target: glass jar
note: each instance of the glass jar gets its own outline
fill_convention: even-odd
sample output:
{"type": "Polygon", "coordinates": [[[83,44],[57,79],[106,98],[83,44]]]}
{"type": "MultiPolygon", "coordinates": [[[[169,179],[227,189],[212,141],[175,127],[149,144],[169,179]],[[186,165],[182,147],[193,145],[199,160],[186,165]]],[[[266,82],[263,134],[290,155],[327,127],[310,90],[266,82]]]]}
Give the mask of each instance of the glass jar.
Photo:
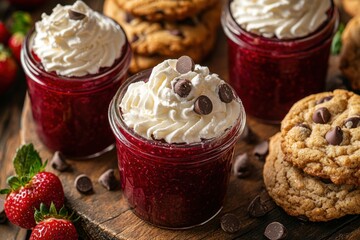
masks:
{"type": "Polygon", "coordinates": [[[311,94],[323,91],[325,87],[331,41],[338,25],[338,12],[334,5],[328,12],[328,19],[317,31],[305,37],[296,39],[282,40],[275,38],[267,38],[247,32],[236,23],[231,13],[230,6],[231,0],[229,0],[224,7],[221,21],[225,33],[227,37],[228,49],[229,82],[234,88],[243,102],[247,114],[264,121],[272,123],[279,123],[294,103],[304,97],[311,94]]]}
{"type": "MultiPolygon", "coordinates": [[[[53,72],[46,72],[43,67],[40,61],[32,51],[32,43],[35,33],[33,29],[28,35],[23,45],[21,56],[22,65],[25,72],[33,119],[36,127],[36,131],[40,139],[46,147],[53,151],[60,151],[65,155],[71,157],[93,157],[111,149],[115,141],[108,122],[107,113],[108,105],[122,82],[126,79],[131,57],[131,50],[128,42],[126,41],[122,49],[122,54],[114,63],[111,67],[100,69],[99,74],[93,74],[82,77],[68,77],[60,76],[53,72]]],[[[122,31],[121,26],[116,26],[122,31]]]]}
{"type": "Polygon", "coordinates": [[[204,224],[215,216],[221,210],[230,177],[234,147],[245,126],[246,116],[240,100],[237,96],[235,100],[240,103],[241,111],[234,125],[219,137],[192,144],[170,144],[163,141],[145,139],[136,133],[126,125],[121,113],[120,103],[130,83],[141,81],[147,81],[151,73],[151,69],[139,73],[128,79],[119,89],[109,107],[109,118],[110,124],[116,138],[117,155],[123,193],[134,213],[142,219],[155,225],[166,228],[182,229],[204,224]]]}

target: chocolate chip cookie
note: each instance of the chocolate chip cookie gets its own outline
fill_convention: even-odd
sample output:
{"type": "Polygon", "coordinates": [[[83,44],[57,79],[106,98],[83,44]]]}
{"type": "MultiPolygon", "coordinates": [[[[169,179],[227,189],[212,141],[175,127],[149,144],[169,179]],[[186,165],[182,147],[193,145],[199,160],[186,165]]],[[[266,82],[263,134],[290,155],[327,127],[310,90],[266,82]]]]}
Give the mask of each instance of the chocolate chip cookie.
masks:
{"type": "Polygon", "coordinates": [[[282,136],[281,145],[285,160],[290,162],[295,166],[302,169],[308,174],[326,179],[330,179],[334,184],[350,184],[360,186],[360,96],[345,90],[336,90],[333,92],[327,92],[311,95],[295,103],[282,122],[281,131],[282,136]]]}
{"type": "Polygon", "coordinates": [[[352,185],[337,185],[323,181],[318,178],[309,176],[299,169],[293,166],[288,162],[284,160],[284,156],[281,150],[281,135],[277,134],[271,138],[270,145],[270,151],[265,164],[263,174],[265,184],[269,194],[279,206],[283,208],[289,215],[301,217],[306,217],[311,221],[327,221],[350,214],[360,214],[360,188],[352,185]]]}
{"type": "Polygon", "coordinates": [[[355,16],[360,14],[360,1],[358,0],[342,0],[342,5],[345,12],[351,16],[355,16]]]}
{"type": "Polygon", "coordinates": [[[180,20],[196,15],[206,9],[212,6],[217,3],[222,2],[219,0],[169,0],[115,0],[120,7],[126,11],[131,13],[141,18],[152,21],[164,20],[168,20],[172,21],[176,20],[180,20]]]}
{"type": "Polygon", "coordinates": [[[131,45],[133,52],[139,55],[150,57],[163,56],[170,58],[176,58],[182,55],[190,55],[196,62],[196,59],[207,54],[214,44],[220,20],[221,8],[218,6],[213,7],[192,18],[189,18],[182,21],[172,22],[167,21],[159,22],[149,22],[142,19],[134,17],[117,6],[115,0],[107,0],[104,5],[104,13],[117,21],[124,29],[131,45]]]}
{"type": "MultiPolygon", "coordinates": [[[[350,20],[346,26],[342,35],[342,49],[340,55],[340,69],[343,74],[349,81],[353,90],[360,90],[360,14],[350,20]]],[[[360,6],[360,1],[358,1],[358,2],[360,6]]]]}

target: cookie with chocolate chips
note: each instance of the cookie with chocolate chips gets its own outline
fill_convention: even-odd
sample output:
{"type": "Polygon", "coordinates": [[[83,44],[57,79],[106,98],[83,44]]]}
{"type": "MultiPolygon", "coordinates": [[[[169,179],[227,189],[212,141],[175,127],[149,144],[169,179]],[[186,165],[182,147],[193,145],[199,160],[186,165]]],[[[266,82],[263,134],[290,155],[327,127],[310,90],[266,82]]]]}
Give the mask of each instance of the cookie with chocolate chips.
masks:
{"type": "Polygon", "coordinates": [[[329,179],[336,184],[351,184],[360,186],[360,96],[345,90],[336,90],[333,92],[326,92],[312,95],[305,98],[294,104],[287,115],[282,122],[281,132],[282,136],[281,146],[285,156],[285,160],[302,169],[307,173],[311,175],[329,179]]]}
{"type": "Polygon", "coordinates": [[[210,51],[213,47],[216,41],[217,29],[220,23],[221,8],[219,3],[212,7],[207,9],[196,16],[179,21],[171,21],[151,22],[147,21],[142,18],[134,16],[120,8],[115,0],[106,0],[104,4],[104,14],[116,20],[124,29],[131,45],[134,55],[130,67],[130,72],[135,72],[152,67],[166,59],[171,58],[177,58],[183,55],[188,55],[196,62],[200,62],[210,51]]]}
{"type": "Polygon", "coordinates": [[[218,0],[178,0],[174,1],[164,0],[115,0],[120,7],[125,10],[141,18],[152,21],[167,20],[173,21],[176,20],[181,20],[198,14],[208,8],[221,1],[218,0]]]}
{"type": "Polygon", "coordinates": [[[351,185],[337,185],[330,183],[325,179],[310,176],[294,166],[290,162],[284,160],[284,155],[281,149],[281,135],[279,133],[271,138],[269,154],[266,159],[263,172],[264,182],[267,190],[269,194],[273,199],[277,205],[284,209],[289,215],[296,216],[303,219],[307,219],[311,221],[327,221],[341,217],[350,214],[360,214],[360,187],[351,185]]]}

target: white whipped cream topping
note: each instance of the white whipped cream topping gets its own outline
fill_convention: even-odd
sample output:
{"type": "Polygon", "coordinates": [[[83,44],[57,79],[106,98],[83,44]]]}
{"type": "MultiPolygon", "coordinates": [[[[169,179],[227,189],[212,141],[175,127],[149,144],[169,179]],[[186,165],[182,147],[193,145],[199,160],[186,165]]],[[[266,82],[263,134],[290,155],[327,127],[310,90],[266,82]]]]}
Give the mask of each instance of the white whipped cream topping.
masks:
{"type": "Polygon", "coordinates": [[[98,73],[100,68],[112,66],[115,60],[121,56],[122,52],[122,48],[125,43],[125,36],[122,30],[111,20],[96,12],[91,9],[82,1],[77,1],[72,5],[62,6],[58,4],[53,10],[51,15],[42,14],[42,20],[36,23],[36,34],[33,41],[33,50],[40,59],[42,64],[47,72],[55,72],[59,75],[70,77],[80,77],[89,74],[94,74],[98,73]],[[87,15],[81,20],[73,20],[69,18],[69,9],[87,15]]]}
{"type": "Polygon", "coordinates": [[[220,136],[228,129],[234,125],[240,113],[240,103],[234,99],[229,103],[225,103],[220,100],[218,93],[218,86],[225,82],[219,78],[217,74],[210,74],[208,68],[199,65],[195,65],[195,70],[182,75],[176,71],[176,67],[177,59],[171,59],[161,63],[154,68],[148,81],[144,82],[142,81],[130,84],[122,100],[120,105],[126,125],[131,128],[138,134],[148,139],[164,140],[168,143],[192,143],[201,142],[202,139],[209,139],[220,136]],[[200,115],[194,112],[193,108],[195,100],[201,95],[205,95],[212,101],[213,109],[211,113],[207,115],[200,115]],[[172,85],[180,78],[190,80],[192,84],[192,89],[187,97],[182,98],[174,92],[172,85]]]}
{"type": "Polygon", "coordinates": [[[269,38],[276,37],[279,39],[291,39],[303,37],[317,30],[320,25],[326,21],[327,17],[326,13],[331,7],[331,0],[233,0],[231,3],[230,8],[232,15],[237,23],[244,29],[249,32],[269,38]]]}

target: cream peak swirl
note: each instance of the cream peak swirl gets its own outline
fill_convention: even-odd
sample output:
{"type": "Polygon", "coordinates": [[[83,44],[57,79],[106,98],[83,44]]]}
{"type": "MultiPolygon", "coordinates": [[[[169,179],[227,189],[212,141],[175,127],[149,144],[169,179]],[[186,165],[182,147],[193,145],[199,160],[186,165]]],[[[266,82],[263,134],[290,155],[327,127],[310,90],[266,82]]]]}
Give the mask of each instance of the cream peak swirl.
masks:
{"type": "Polygon", "coordinates": [[[249,32],[269,38],[276,37],[279,39],[292,39],[306,36],[315,31],[327,20],[327,12],[331,7],[331,0],[232,0],[230,7],[232,15],[237,23],[244,29],[249,32]]]}
{"type": "Polygon", "coordinates": [[[125,36],[121,29],[116,23],[91,9],[83,1],[77,1],[72,5],[64,6],[58,5],[54,8],[51,15],[42,14],[42,20],[36,23],[36,33],[33,42],[33,50],[40,59],[43,66],[47,72],[56,72],[58,75],[70,77],[79,77],[91,74],[97,74],[101,68],[112,66],[116,59],[120,57],[122,53],[122,48],[125,43],[125,36]]]}
{"type": "Polygon", "coordinates": [[[171,59],[161,63],[154,68],[147,82],[142,81],[130,84],[120,104],[121,109],[124,120],[127,126],[131,128],[138,134],[147,139],[165,140],[168,143],[195,143],[200,142],[204,139],[209,139],[220,136],[227,130],[233,126],[240,114],[240,102],[236,99],[232,100],[228,103],[223,102],[219,96],[219,87],[226,83],[215,74],[210,74],[208,68],[196,64],[193,71],[181,74],[176,70],[177,59],[171,59]],[[194,111],[194,104],[200,96],[205,96],[212,101],[212,111],[208,114],[202,115],[194,111]],[[191,90],[186,92],[185,96],[181,97],[174,89],[174,86],[180,79],[185,79],[191,82],[191,90]]]}

